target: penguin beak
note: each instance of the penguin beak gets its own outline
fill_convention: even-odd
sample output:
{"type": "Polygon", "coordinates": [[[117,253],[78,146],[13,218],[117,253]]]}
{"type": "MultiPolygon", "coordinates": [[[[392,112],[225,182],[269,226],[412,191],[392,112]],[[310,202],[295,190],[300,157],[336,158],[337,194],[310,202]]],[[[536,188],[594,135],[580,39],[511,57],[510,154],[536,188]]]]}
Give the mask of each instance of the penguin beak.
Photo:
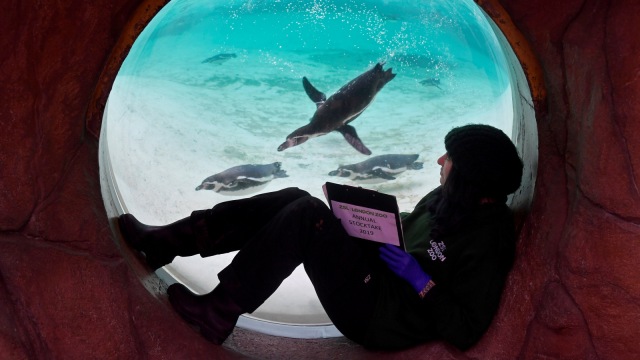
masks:
{"type": "Polygon", "coordinates": [[[299,145],[307,141],[310,138],[307,136],[299,136],[301,137],[297,137],[289,138],[283,143],[279,146],[277,150],[280,151],[285,150],[285,149],[299,145]]]}

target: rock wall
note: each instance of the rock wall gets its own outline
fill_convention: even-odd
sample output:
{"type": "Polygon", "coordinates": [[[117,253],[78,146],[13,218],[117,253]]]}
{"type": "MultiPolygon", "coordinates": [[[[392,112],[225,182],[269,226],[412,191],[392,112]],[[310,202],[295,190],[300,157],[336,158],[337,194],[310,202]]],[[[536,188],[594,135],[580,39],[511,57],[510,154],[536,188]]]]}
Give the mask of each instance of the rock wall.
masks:
{"type": "Polygon", "coordinates": [[[519,239],[518,259],[510,278],[499,314],[484,339],[464,355],[441,343],[428,344],[396,354],[372,353],[342,339],[300,341],[236,331],[223,348],[207,343],[174,313],[163,296],[148,289],[155,283],[113,234],[102,203],[99,180],[96,132],[99,128],[100,91],[108,91],[109,85],[101,83],[101,74],[113,72],[108,59],[117,50],[119,36],[134,36],[140,25],[127,22],[136,14],[153,14],[163,1],[122,0],[66,1],[5,0],[0,21],[0,243],[0,359],[64,359],[293,358],[368,358],[469,359],[557,358],[566,359],[640,359],[640,346],[635,338],[640,334],[640,274],[635,263],[640,256],[640,83],[640,40],[636,27],[640,20],[640,3],[634,0],[532,1],[525,0],[477,1],[484,6],[503,6],[536,53],[542,68],[547,94],[546,106],[538,109],[539,159],[535,198],[519,239]]]}
{"type": "MultiPolygon", "coordinates": [[[[640,254],[640,195],[638,185],[640,178],[640,124],[638,120],[640,85],[640,38],[631,30],[640,18],[640,3],[632,1],[535,1],[504,1],[503,5],[532,44],[544,69],[548,95],[548,110],[545,116],[539,116],[540,160],[534,208],[520,240],[520,259],[511,279],[513,285],[504,307],[521,307],[522,319],[498,330],[504,338],[524,327],[527,331],[519,336],[522,358],[544,357],[570,359],[632,359],[640,357],[640,347],[633,342],[640,330],[640,273],[635,265],[640,254]]],[[[505,313],[504,322],[516,315],[505,313]]],[[[515,337],[509,342],[518,343],[515,337]]]]}

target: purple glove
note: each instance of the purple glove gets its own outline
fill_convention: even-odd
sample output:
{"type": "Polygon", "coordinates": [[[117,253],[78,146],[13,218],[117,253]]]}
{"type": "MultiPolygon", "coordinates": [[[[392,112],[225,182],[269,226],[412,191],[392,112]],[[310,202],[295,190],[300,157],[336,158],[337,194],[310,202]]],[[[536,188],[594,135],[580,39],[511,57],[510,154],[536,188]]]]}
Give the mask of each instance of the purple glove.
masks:
{"type": "Polygon", "coordinates": [[[431,276],[424,272],[417,261],[414,257],[395,246],[387,244],[385,244],[379,248],[380,257],[387,265],[391,271],[401,278],[407,281],[414,288],[417,293],[420,293],[431,279],[431,276]]]}

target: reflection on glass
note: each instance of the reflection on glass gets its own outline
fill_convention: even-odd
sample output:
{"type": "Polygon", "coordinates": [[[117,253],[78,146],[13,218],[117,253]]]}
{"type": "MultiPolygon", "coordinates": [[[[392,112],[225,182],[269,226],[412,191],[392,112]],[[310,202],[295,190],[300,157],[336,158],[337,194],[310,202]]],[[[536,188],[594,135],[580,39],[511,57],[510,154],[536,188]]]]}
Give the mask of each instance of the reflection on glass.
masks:
{"type": "MultiPolygon", "coordinates": [[[[367,187],[397,196],[402,211],[410,211],[422,196],[439,184],[439,167],[435,160],[444,152],[443,137],[452,127],[472,123],[487,123],[498,127],[510,135],[512,124],[512,94],[504,56],[483,13],[471,0],[409,1],[321,1],[266,0],[260,1],[203,1],[173,0],[153,20],[136,41],[117,78],[109,99],[106,120],[110,156],[117,185],[127,210],[148,224],[166,224],[189,215],[192,210],[211,207],[220,202],[292,186],[300,187],[323,199],[321,184],[328,181],[367,187]],[[328,97],[353,78],[372,68],[378,61],[397,75],[381,90],[360,116],[351,123],[372,154],[367,156],[353,148],[337,130],[282,151],[276,149],[292,131],[308,123],[317,108],[303,87],[303,76],[328,97]],[[372,175],[361,169],[363,180],[352,174],[338,177],[350,166],[393,153],[412,159],[393,174],[372,175]],[[237,182],[222,190],[229,178],[237,182]],[[256,175],[249,180],[241,180],[248,174],[256,175]]],[[[303,323],[328,322],[303,271],[299,269],[255,315],[276,321],[303,323]]],[[[233,254],[211,258],[179,258],[167,269],[197,291],[209,291],[217,281],[216,274],[229,260],[233,254]]]]}

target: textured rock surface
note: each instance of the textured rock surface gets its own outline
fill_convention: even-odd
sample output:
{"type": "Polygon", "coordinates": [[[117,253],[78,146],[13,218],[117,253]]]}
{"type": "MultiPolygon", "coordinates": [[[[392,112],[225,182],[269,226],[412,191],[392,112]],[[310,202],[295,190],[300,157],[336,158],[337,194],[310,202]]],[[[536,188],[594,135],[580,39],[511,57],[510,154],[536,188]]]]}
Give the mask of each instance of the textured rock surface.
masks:
{"type": "Polygon", "coordinates": [[[523,227],[518,250],[519,254],[497,319],[481,342],[464,355],[443,344],[429,344],[395,354],[371,353],[343,339],[303,341],[264,336],[236,330],[224,348],[208,344],[170,310],[165,298],[147,290],[150,282],[133,256],[117,244],[102,204],[98,174],[96,129],[100,127],[94,111],[102,104],[91,102],[102,73],[115,71],[105,67],[120,35],[132,30],[125,25],[134,12],[152,12],[162,1],[138,10],[142,1],[110,0],[52,2],[7,0],[0,18],[0,198],[0,359],[63,358],[67,359],[114,358],[130,359],[261,358],[357,358],[504,359],[522,358],[603,359],[640,359],[640,271],[636,270],[640,252],[640,94],[640,39],[636,33],[640,17],[640,3],[635,0],[550,1],[508,0],[500,1],[535,50],[544,71],[549,106],[538,114],[540,160],[533,208],[523,227]]]}

